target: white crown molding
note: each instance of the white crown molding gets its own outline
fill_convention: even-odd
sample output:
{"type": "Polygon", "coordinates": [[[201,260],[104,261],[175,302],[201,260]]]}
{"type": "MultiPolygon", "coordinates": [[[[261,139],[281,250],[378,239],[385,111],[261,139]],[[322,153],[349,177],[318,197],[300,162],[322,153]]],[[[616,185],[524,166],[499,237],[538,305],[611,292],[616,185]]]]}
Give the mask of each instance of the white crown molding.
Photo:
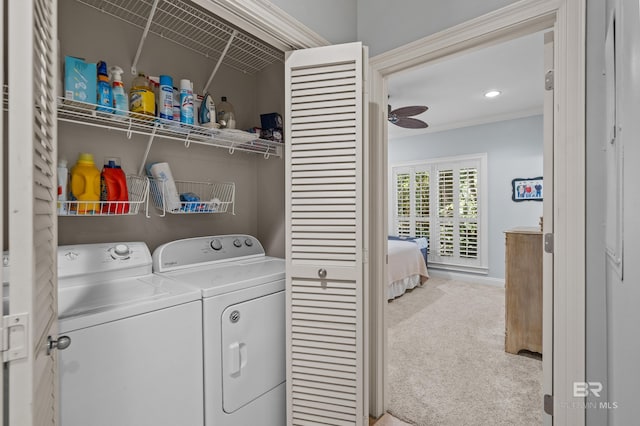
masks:
{"type": "Polygon", "coordinates": [[[328,41],[267,0],[191,0],[195,3],[209,10],[234,25],[284,52],[292,50],[330,45],[328,41]]]}

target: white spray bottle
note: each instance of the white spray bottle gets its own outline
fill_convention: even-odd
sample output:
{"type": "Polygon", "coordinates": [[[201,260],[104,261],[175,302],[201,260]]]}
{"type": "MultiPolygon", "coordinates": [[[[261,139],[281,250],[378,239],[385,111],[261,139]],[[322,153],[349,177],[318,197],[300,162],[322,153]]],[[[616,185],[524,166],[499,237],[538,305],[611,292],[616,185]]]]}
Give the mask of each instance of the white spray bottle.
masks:
{"type": "Polygon", "coordinates": [[[123,84],[122,79],[123,69],[117,66],[114,66],[109,69],[111,75],[112,83],[112,92],[113,106],[116,115],[126,116],[128,111],[129,107],[128,97],[123,84]]]}

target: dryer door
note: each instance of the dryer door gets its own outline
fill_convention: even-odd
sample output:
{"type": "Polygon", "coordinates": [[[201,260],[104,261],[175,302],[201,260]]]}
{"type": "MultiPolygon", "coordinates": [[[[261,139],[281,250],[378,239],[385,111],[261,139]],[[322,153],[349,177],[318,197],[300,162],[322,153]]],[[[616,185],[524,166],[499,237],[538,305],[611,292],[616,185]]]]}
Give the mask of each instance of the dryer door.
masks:
{"type": "Polygon", "coordinates": [[[285,292],[281,291],[276,293],[229,306],[222,312],[222,335],[223,410],[227,413],[232,413],[284,382],[286,374],[285,365],[285,292]]]}

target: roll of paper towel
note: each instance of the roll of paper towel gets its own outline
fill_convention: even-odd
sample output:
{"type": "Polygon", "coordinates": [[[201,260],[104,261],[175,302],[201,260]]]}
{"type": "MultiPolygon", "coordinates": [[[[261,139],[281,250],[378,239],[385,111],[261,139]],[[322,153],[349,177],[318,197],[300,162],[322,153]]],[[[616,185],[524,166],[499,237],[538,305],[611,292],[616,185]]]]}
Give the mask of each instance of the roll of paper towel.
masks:
{"type": "Polygon", "coordinates": [[[165,210],[170,211],[178,211],[181,207],[180,197],[168,163],[164,162],[152,164],[149,169],[149,174],[158,181],[159,189],[163,197],[165,210]]]}

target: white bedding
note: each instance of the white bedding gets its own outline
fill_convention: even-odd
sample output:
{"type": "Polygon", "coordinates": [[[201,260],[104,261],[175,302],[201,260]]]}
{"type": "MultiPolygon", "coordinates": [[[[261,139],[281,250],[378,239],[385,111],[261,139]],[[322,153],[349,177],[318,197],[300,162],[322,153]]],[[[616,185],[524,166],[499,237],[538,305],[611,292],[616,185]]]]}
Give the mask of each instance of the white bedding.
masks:
{"type": "Polygon", "coordinates": [[[389,300],[397,297],[403,294],[406,290],[411,289],[426,282],[429,277],[424,259],[416,243],[408,241],[388,240],[388,287],[387,291],[389,300]]]}

